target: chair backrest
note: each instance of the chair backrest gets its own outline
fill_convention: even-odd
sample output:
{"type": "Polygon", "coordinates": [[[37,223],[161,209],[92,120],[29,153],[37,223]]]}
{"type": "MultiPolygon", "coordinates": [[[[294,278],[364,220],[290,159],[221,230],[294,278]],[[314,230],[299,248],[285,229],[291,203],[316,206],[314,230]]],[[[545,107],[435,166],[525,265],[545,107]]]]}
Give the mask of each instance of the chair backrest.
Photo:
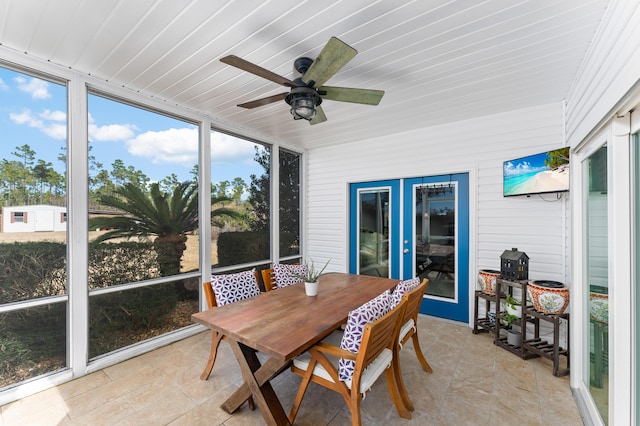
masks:
{"type": "Polygon", "coordinates": [[[294,265],[284,264],[274,264],[274,268],[262,270],[261,273],[262,277],[262,281],[267,292],[275,289],[296,283],[301,281],[293,276],[292,273],[297,273],[304,274],[306,270],[306,265],[292,264],[294,265]],[[280,277],[284,277],[280,280],[283,282],[278,282],[277,276],[279,272],[280,277]],[[280,271],[275,271],[278,267],[280,271]]]}
{"type": "Polygon", "coordinates": [[[275,276],[274,271],[271,267],[271,269],[265,269],[261,271],[262,279],[265,289],[267,292],[272,290],[274,286],[275,282],[275,276]]]}
{"type": "MultiPolygon", "coordinates": [[[[355,309],[349,312],[340,344],[340,348],[355,354],[359,353],[365,326],[377,320],[390,311],[393,307],[391,295],[389,289],[355,309]]],[[[352,377],[356,364],[355,359],[343,358],[339,358],[338,367],[338,371],[340,380],[347,381],[352,377]]]]}
{"type": "Polygon", "coordinates": [[[400,320],[403,316],[406,309],[406,299],[404,299],[387,313],[378,319],[370,323],[365,326],[359,351],[356,358],[356,363],[352,380],[352,389],[359,389],[360,383],[360,377],[366,368],[386,349],[393,350],[401,324],[400,320]]]}
{"type": "Polygon", "coordinates": [[[417,318],[425,292],[429,282],[429,280],[425,278],[416,288],[412,290],[405,293],[402,298],[407,300],[407,306],[405,310],[401,324],[405,324],[409,319],[413,319],[417,324],[417,318]]]}
{"type": "MultiPolygon", "coordinates": [[[[212,282],[203,282],[203,288],[209,309],[218,306],[216,299],[215,293],[213,289],[212,282]]],[[[256,287],[259,277],[258,272],[254,270],[253,274],[255,281],[256,287]]],[[[220,275],[216,275],[216,277],[228,277],[236,274],[222,274],[220,275]]],[[[253,283],[248,283],[248,285],[253,285],[253,283]]]]}
{"type": "Polygon", "coordinates": [[[304,280],[299,276],[305,276],[307,273],[307,265],[303,264],[284,264],[276,263],[272,266],[274,271],[272,284],[274,289],[284,287],[302,282],[304,280]]]}

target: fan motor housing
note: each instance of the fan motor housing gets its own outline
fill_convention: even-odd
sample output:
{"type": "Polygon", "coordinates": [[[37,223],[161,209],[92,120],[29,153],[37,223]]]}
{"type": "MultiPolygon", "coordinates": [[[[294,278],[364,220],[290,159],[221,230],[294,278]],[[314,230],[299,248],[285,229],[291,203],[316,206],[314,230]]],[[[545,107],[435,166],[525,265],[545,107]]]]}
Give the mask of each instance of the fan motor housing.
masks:
{"type": "Polygon", "coordinates": [[[298,87],[291,89],[290,93],[285,97],[285,102],[290,105],[296,99],[303,97],[309,98],[313,98],[314,102],[316,106],[322,104],[322,99],[315,89],[303,86],[304,87],[298,87]]]}
{"type": "Polygon", "coordinates": [[[309,68],[313,62],[313,59],[306,57],[302,57],[297,59],[294,61],[294,69],[303,76],[305,73],[309,68]]]}

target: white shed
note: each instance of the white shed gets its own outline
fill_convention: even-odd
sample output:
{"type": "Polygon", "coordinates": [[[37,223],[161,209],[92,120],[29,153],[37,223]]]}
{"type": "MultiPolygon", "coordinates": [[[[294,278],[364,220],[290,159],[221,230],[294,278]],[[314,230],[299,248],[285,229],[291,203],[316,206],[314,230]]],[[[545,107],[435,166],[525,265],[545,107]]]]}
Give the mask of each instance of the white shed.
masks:
{"type": "Polygon", "coordinates": [[[28,206],[8,206],[2,208],[2,232],[27,232],[66,231],[67,218],[66,207],[46,205],[32,205],[28,206]]]}

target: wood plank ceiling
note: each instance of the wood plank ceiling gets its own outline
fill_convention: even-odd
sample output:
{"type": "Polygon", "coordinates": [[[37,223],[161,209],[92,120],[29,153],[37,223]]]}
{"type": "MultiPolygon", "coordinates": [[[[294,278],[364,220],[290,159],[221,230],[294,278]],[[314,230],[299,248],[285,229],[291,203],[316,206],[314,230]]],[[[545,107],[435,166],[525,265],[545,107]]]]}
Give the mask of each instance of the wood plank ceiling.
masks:
{"type": "Polygon", "coordinates": [[[310,1],[295,0],[51,0],[0,0],[0,44],[6,48],[58,64],[143,94],[205,114],[217,121],[271,140],[280,140],[303,149],[370,138],[480,116],[563,100],[606,11],[608,0],[458,0],[374,1],[368,0],[310,1]],[[326,83],[331,86],[383,89],[386,93],[378,107],[325,100],[323,107],[329,121],[315,125],[293,120],[284,101],[251,110],[239,108],[236,104],[283,92],[282,86],[221,63],[219,59],[231,53],[293,80],[293,60],[303,56],[316,57],[330,36],[336,36],[358,50],[358,55],[326,83]]]}

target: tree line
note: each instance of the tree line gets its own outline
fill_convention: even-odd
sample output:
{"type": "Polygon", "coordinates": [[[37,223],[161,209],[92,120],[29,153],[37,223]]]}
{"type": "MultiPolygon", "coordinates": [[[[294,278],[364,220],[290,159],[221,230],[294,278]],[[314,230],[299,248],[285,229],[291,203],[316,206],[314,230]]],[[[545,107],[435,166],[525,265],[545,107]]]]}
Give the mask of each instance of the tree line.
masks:
{"type": "MultiPolygon", "coordinates": [[[[66,205],[66,175],[57,171],[50,162],[39,158],[28,143],[15,148],[11,153],[14,158],[3,158],[0,163],[0,200],[3,205],[22,205],[45,204],[62,206],[66,205]]],[[[116,189],[130,183],[143,188],[149,188],[151,180],[145,173],[119,159],[115,160],[109,170],[91,154],[91,146],[89,146],[89,198],[90,208],[98,208],[101,196],[116,194],[116,189]]],[[[230,181],[226,180],[212,185],[211,189],[213,196],[230,198],[237,204],[242,204],[242,198],[249,190],[249,184],[239,177],[230,181]]],[[[160,190],[169,193],[182,182],[174,172],[158,182],[160,190]]],[[[67,156],[63,148],[57,159],[66,167],[67,156]]],[[[193,182],[197,182],[198,166],[194,165],[190,173],[193,182]]]]}
{"type": "MultiPolygon", "coordinates": [[[[3,159],[0,163],[0,200],[4,206],[44,204],[66,206],[66,175],[55,170],[52,163],[36,157],[36,153],[27,143],[10,152],[14,159],[3,159]]],[[[215,225],[228,231],[264,231],[270,229],[271,220],[270,197],[271,152],[268,148],[255,146],[254,159],[264,170],[260,175],[251,174],[249,183],[240,177],[211,184],[211,197],[234,210],[235,214],[222,216],[222,221],[215,225]]],[[[142,171],[117,158],[108,169],[91,154],[91,145],[89,145],[88,165],[89,169],[89,210],[96,211],[117,209],[113,202],[103,202],[117,198],[124,199],[121,189],[127,187],[139,188],[145,195],[151,196],[151,190],[169,197],[180,187],[184,191],[183,183],[174,172],[157,182],[153,181],[142,171]]],[[[281,238],[284,246],[296,245],[300,224],[299,217],[300,155],[283,151],[280,154],[279,181],[280,206],[279,210],[281,238]],[[284,236],[289,234],[294,242],[284,236]]],[[[197,188],[199,170],[197,163],[190,171],[191,179],[186,181],[197,188]]],[[[67,158],[64,146],[56,159],[66,167],[67,158]]]]}

